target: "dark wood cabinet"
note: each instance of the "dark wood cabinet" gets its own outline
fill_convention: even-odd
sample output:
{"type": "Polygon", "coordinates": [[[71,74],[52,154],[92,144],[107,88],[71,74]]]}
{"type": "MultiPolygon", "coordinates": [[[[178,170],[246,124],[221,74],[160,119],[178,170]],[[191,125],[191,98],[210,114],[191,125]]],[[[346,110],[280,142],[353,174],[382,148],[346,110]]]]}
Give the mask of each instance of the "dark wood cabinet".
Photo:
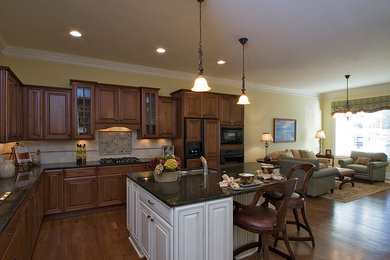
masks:
{"type": "Polygon", "coordinates": [[[71,90],[53,89],[44,89],[44,107],[43,112],[44,116],[43,125],[43,139],[50,140],[67,139],[71,139],[71,90]]]}
{"type": "Polygon", "coordinates": [[[201,142],[202,140],[202,120],[200,119],[186,119],[185,122],[186,126],[184,127],[186,128],[185,133],[185,138],[186,142],[201,142]]]}
{"type": "Polygon", "coordinates": [[[158,93],[159,89],[147,88],[142,87],[141,90],[141,125],[140,138],[159,138],[159,126],[158,122],[159,108],[159,98],[158,93]]]}
{"type": "Polygon", "coordinates": [[[158,122],[159,126],[159,137],[164,138],[173,138],[177,136],[177,102],[176,98],[166,97],[159,97],[159,118],[158,122]]]}
{"type": "Polygon", "coordinates": [[[0,241],[4,244],[0,245],[4,248],[0,255],[2,255],[1,260],[20,260],[24,259],[24,250],[23,245],[24,239],[22,227],[21,220],[20,210],[19,212],[15,214],[13,218],[2,233],[0,239],[0,241]]]}
{"type": "Polygon", "coordinates": [[[101,84],[97,84],[95,98],[96,96],[96,121],[97,127],[104,127],[102,128],[113,126],[129,126],[133,129],[139,129],[140,119],[140,90],[137,88],[113,85],[101,84]]]}
{"type": "Polygon", "coordinates": [[[200,159],[199,158],[196,158],[192,159],[186,159],[186,168],[198,168],[202,167],[202,164],[200,159]]]}
{"type": "Polygon", "coordinates": [[[42,88],[36,87],[30,87],[26,86],[23,91],[24,93],[24,105],[23,103],[24,110],[24,114],[23,121],[25,125],[23,127],[25,133],[24,135],[25,139],[30,140],[42,140],[42,108],[43,104],[42,99],[43,92],[42,88]]]}
{"type": "Polygon", "coordinates": [[[65,169],[64,172],[64,211],[66,212],[97,207],[97,182],[96,167],[91,167],[89,168],[65,169]]]}
{"type": "Polygon", "coordinates": [[[203,117],[202,106],[203,106],[202,99],[202,93],[187,92],[183,92],[183,115],[184,117],[193,118],[201,118],[203,117]]]}
{"type": "Polygon", "coordinates": [[[81,81],[77,81],[71,80],[72,90],[72,139],[95,139],[95,87],[96,83],[92,82],[81,81]]]}
{"type": "Polygon", "coordinates": [[[123,193],[125,192],[123,184],[124,179],[123,178],[126,170],[125,166],[105,166],[103,167],[98,167],[98,206],[103,206],[114,205],[123,203],[123,193]]]}
{"type": "Polygon", "coordinates": [[[22,96],[22,83],[11,70],[7,67],[0,67],[0,142],[6,142],[17,141],[22,139],[22,96]]]}
{"type": "Polygon", "coordinates": [[[208,166],[209,168],[218,169],[218,168],[220,164],[220,157],[206,157],[207,163],[208,161],[208,166]]]}
{"type": "Polygon", "coordinates": [[[207,93],[202,93],[203,103],[202,101],[203,113],[203,118],[218,119],[218,96],[217,94],[207,93]]]}
{"type": "Polygon", "coordinates": [[[227,95],[221,95],[223,94],[219,95],[219,116],[220,122],[222,126],[240,126],[244,125],[244,106],[242,105],[237,105],[236,103],[238,99],[238,97],[237,96],[227,95]]]}
{"type": "Polygon", "coordinates": [[[205,120],[204,121],[204,155],[206,158],[213,157],[218,157],[219,159],[220,153],[220,125],[218,120],[215,120],[207,119],[205,120]]]}
{"type": "Polygon", "coordinates": [[[63,170],[46,170],[44,174],[44,184],[43,182],[45,198],[44,199],[44,214],[47,215],[59,213],[63,213],[63,170]]]}

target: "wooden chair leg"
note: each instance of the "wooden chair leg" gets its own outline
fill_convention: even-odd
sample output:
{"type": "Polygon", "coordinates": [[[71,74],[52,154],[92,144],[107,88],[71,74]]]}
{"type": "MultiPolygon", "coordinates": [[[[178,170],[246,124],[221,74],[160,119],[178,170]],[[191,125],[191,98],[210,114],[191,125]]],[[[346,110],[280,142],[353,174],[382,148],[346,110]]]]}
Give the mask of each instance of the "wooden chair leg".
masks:
{"type": "Polygon", "coordinates": [[[293,251],[289,243],[288,237],[287,235],[286,228],[285,228],[282,233],[283,239],[285,243],[287,249],[289,253],[291,259],[294,260],[295,260],[295,256],[293,251]]]}
{"type": "Polygon", "coordinates": [[[304,203],[304,207],[301,209],[302,217],[303,219],[308,232],[312,242],[312,246],[313,248],[315,247],[315,243],[314,236],[313,234],[307,218],[306,213],[306,206],[304,203]]]}
{"type": "Polygon", "coordinates": [[[259,234],[258,247],[257,253],[258,251],[258,253],[261,252],[262,244],[262,236],[263,235],[259,234]]]}
{"type": "Polygon", "coordinates": [[[279,237],[279,233],[276,233],[274,236],[274,242],[273,247],[277,247],[278,240],[281,239],[279,237]]]}
{"type": "Polygon", "coordinates": [[[295,220],[295,223],[298,231],[300,231],[300,224],[298,215],[297,211],[298,210],[294,208],[293,211],[294,216],[295,220]]]}
{"type": "Polygon", "coordinates": [[[269,260],[269,253],[268,238],[268,234],[269,233],[266,232],[262,233],[262,242],[263,258],[265,260],[269,260]]]}

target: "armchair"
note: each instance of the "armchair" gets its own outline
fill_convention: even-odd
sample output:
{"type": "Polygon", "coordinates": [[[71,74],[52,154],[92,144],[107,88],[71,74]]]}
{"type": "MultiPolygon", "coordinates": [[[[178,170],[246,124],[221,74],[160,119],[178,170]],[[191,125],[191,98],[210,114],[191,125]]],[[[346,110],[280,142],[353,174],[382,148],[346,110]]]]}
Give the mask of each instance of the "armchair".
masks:
{"type": "Polygon", "coordinates": [[[385,181],[386,170],[386,166],[388,165],[387,159],[387,155],[384,153],[372,153],[364,152],[352,151],[349,158],[342,159],[338,161],[339,165],[343,168],[347,168],[355,170],[355,178],[364,179],[370,181],[371,185],[375,181],[385,181]],[[371,158],[371,162],[366,165],[362,164],[357,164],[356,161],[358,157],[371,158]]]}

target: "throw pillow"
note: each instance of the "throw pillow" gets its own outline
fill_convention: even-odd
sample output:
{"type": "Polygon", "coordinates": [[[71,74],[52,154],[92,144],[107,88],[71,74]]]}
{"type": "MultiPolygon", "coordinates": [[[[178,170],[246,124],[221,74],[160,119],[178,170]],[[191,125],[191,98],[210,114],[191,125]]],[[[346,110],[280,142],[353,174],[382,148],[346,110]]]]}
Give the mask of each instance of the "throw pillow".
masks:
{"type": "Polygon", "coordinates": [[[295,150],[291,149],[291,151],[293,155],[294,158],[302,158],[300,153],[299,150],[295,150]]]}
{"type": "Polygon", "coordinates": [[[286,149],[286,150],[282,156],[279,158],[294,158],[294,157],[291,151],[290,151],[286,149]]]}
{"type": "Polygon", "coordinates": [[[355,162],[355,164],[368,165],[371,161],[372,159],[368,157],[358,157],[355,162]]]}
{"type": "Polygon", "coordinates": [[[305,158],[313,159],[317,159],[317,158],[314,152],[312,151],[306,151],[306,155],[307,157],[305,158]]]}

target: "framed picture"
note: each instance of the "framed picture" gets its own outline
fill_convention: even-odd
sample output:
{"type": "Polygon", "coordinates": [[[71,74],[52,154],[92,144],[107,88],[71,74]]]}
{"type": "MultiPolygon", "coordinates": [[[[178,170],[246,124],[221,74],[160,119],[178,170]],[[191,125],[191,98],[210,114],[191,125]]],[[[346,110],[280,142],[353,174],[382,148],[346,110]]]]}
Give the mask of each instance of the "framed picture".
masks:
{"type": "Polygon", "coordinates": [[[165,145],[167,146],[162,146],[162,154],[165,155],[169,154],[170,155],[174,155],[174,145],[165,145]]]}
{"type": "Polygon", "coordinates": [[[325,152],[326,156],[331,156],[332,155],[331,150],[332,149],[326,149],[325,152]]]}
{"type": "Polygon", "coordinates": [[[279,143],[286,142],[295,142],[296,140],[296,120],[294,119],[282,119],[274,118],[274,142],[281,142],[279,143]]]}

